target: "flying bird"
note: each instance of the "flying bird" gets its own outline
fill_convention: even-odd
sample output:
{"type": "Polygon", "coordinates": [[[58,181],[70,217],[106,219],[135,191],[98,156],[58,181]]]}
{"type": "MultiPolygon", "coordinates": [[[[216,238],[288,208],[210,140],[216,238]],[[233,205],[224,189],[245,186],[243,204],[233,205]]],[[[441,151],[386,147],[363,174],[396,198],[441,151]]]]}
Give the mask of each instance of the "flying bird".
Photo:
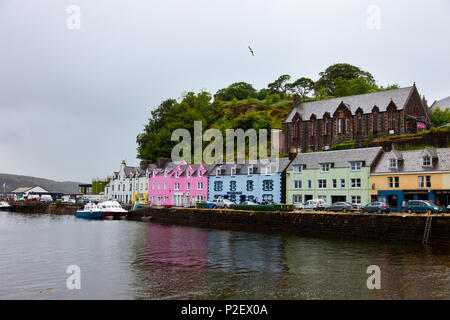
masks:
{"type": "Polygon", "coordinates": [[[252,55],[253,57],[254,55],[254,53],[251,47],[249,45],[248,47],[252,55]]]}

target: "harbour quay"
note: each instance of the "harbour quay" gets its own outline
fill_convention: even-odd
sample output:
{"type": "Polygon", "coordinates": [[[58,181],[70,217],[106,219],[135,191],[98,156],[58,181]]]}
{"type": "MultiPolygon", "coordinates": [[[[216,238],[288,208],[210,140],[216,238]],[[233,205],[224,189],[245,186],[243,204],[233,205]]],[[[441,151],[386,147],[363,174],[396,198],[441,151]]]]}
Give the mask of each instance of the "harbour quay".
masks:
{"type": "Polygon", "coordinates": [[[429,244],[448,246],[450,242],[450,215],[446,214],[427,215],[423,214],[378,214],[356,213],[336,213],[304,211],[285,212],[281,211],[250,211],[226,209],[177,208],[148,207],[128,212],[128,220],[141,221],[148,221],[167,224],[175,224],[211,228],[245,231],[273,232],[312,236],[323,236],[372,239],[395,241],[425,242],[429,244]]]}

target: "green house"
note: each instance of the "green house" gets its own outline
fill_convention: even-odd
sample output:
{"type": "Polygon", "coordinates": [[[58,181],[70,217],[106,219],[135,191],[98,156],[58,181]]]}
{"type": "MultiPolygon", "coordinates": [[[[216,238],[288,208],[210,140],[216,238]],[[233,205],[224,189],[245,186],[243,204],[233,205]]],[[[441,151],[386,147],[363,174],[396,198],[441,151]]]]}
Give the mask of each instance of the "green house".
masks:
{"type": "Polygon", "coordinates": [[[305,153],[298,154],[289,166],[286,175],[286,196],[287,204],[299,205],[309,200],[318,199],[323,199],[327,205],[337,202],[344,201],[358,205],[364,205],[370,202],[370,173],[383,152],[381,147],[367,148],[345,150],[305,153]]]}

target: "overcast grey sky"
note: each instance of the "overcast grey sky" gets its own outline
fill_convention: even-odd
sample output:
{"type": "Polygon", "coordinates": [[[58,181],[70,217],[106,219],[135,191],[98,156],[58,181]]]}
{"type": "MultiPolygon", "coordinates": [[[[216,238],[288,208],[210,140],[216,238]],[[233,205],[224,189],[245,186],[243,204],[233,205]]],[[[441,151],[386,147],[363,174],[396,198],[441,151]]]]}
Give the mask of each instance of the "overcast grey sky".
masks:
{"type": "Polygon", "coordinates": [[[204,89],[212,93],[234,82],[245,81],[260,89],[282,74],[290,74],[294,79],[303,76],[317,80],[318,73],[334,63],[344,62],[356,65],[372,73],[381,85],[396,83],[408,87],[415,81],[420,93],[425,95],[430,102],[450,95],[450,0],[412,1],[370,1],[218,0],[160,0],[0,0],[0,172],[31,175],[59,180],[90,181],[92,177],[104,177],[118,168],[123,158],[131,165],[139,165],[136,156],[136,139],[150,115],[150,110],[167,98],[179,98],[184,91],[204,89]],[[81,29],[69,29],[67,7],[74,4],[81,9],[81,29]],[[369,28],[367,22],[371,15],[366,10],[373,4],[380,9],[380,29],[369,28]],[[248,51],[248,44],[255,50],[254,58],[248,51]]]}

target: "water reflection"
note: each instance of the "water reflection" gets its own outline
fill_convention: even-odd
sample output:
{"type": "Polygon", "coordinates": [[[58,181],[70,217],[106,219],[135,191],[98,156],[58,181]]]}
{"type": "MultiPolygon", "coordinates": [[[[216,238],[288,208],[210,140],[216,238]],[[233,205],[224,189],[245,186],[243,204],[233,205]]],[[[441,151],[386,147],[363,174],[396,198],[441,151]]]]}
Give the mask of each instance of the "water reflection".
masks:
{"type": "Polygon", "coordinates": [[[426,248],[421,245],[390,242],[317,238],[246,232],[227,231],[126,221],[88,221],[70,216],[30,215],[13,213],[0,213],[0,299],[7,299],[450,299],[450,248],[426,248]],[[82,290],[66,290],[66,267],[71,264],[79,265],[82,272],[82,290]],[[381,269],[381,290],[368,290],[366,286],[368,276],[366,272],[368,265],[378,265],[381,269]]]}

